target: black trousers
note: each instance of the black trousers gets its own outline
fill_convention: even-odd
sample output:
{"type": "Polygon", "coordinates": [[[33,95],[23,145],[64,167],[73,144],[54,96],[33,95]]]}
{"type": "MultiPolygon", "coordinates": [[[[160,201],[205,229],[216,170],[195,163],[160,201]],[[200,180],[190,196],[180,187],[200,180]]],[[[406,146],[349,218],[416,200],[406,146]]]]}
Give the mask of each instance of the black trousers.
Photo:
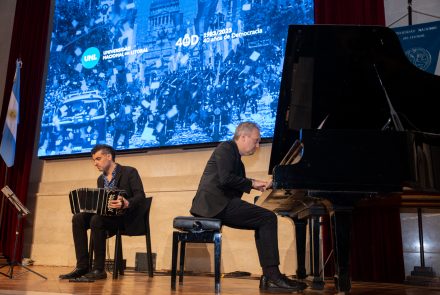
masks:
{"type": "Polygon", "coordinates": [[[233,228],[251,230],[255,230],[255,240],[260,263],[261,267],[274,266],[278,266],[280,263],[278,246],[277,223],[277,218],[276,214],[269,210],[252,204],[237,198],[231,200],[225,209],[214,218],[222,219],[222,224],[233,228]]]}
{"type": "Polygon", "coordinates": [[[104,270],[105,260],[105,253],[106,249],[105,244],[108,234],[115,233],[118,228],[123,229],[124,226],[122,217],[110,217],[87,213],[74,214],[72,220],[72,230],[75,248],[77,263],[77,268],[89,268],[89,259],[87,230],[91,228],[91,237],[93,240],[93,249],[95,258],[94,261],[94,269],[104,270]]]}

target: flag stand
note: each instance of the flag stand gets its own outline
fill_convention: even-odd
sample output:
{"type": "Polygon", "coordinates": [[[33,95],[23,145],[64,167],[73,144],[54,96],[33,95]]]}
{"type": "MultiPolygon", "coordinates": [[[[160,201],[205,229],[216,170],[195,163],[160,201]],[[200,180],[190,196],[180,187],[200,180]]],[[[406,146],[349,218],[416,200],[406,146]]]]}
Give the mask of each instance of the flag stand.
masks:
{"type": "MultiPolygon", "coordinates": [[[[20,58],[17,58],[16,62],[16,66],[10,99],[8,104],[7,115],[3,124],[3,129],[0,146],[0,155],[3,159],[6,166],[3,185],[7,183],[8,168],[14,166],[16,141],[19,118],[19,109],[20,87],[20,70],[23,64],[20,58]]],[[[0,229],[2,224],[5,207],[5,203],[3,198],[1,198],[0,211],[0,229]]],[[[1,245],[0,248],[0,268],[7,261],[3,255],[1,245]]],[[[19,218],[18,222],[20,222],[19,218]]]]}
{"type": "Polygon", "coordinates": [[[16,256],[18,243],[21,227],[21,222],[22,218],[31,213],[20,201],[12,190],[6,185],[2,190],[3,193],[14,206],[17,210],[17,222],[16,226],[14,248],[12,257],[11,261],[7,264],[0,266],[0,269],[4,267],[10,267],[7,273],[0,272],[0,274],[7,277],[11,279],[13,278],[13,271],[15,266],[19,266],[24,268],[28,271],[33,273],[47,280],[47,278],[41,274],[29,268],[16,260],[16,256]]]}

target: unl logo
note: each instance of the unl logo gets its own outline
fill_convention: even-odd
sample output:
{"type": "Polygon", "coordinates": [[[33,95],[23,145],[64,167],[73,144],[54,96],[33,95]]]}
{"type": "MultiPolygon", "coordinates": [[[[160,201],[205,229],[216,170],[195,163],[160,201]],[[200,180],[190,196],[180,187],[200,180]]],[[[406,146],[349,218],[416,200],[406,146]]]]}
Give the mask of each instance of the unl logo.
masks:
{"type": "Polygon", "coordinates": [[[85,68],[90,69],[96,66],[99,61],[100,57],[100,53],[98,49],[95,47],[89,47],[83,54],[81,60],[82,64],[85,68]]]}

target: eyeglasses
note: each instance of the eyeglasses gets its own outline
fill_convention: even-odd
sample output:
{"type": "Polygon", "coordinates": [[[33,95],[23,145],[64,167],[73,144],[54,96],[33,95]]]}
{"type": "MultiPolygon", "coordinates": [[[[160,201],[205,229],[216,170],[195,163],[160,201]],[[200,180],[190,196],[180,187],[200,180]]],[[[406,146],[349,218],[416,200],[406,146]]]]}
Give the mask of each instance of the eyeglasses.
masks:
{"type": "Polygon", "coordinates": [[[256,137],[246,136],[249,137],[254,143],[255,144],[256,144],[260,142],[261,140],[261,138],[260,137],[254,138],[256,137]]]}

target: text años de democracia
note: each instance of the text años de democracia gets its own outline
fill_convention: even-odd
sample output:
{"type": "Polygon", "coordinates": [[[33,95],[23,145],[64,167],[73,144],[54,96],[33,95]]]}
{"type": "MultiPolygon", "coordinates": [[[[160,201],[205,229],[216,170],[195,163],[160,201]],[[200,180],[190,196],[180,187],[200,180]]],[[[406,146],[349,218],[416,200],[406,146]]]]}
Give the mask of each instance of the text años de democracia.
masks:
{"type": "Polygon", "coordinates": [[[206,43],[215,42],[223,40],[239,38],[255,35],[264,33],[263,32],[261,28],[260,28],[243,32],[235,33],[232,32],[232,28],[226,28],[221,30],[211,31],[205,32],[203,35],[203,42],[206,43]]]}

